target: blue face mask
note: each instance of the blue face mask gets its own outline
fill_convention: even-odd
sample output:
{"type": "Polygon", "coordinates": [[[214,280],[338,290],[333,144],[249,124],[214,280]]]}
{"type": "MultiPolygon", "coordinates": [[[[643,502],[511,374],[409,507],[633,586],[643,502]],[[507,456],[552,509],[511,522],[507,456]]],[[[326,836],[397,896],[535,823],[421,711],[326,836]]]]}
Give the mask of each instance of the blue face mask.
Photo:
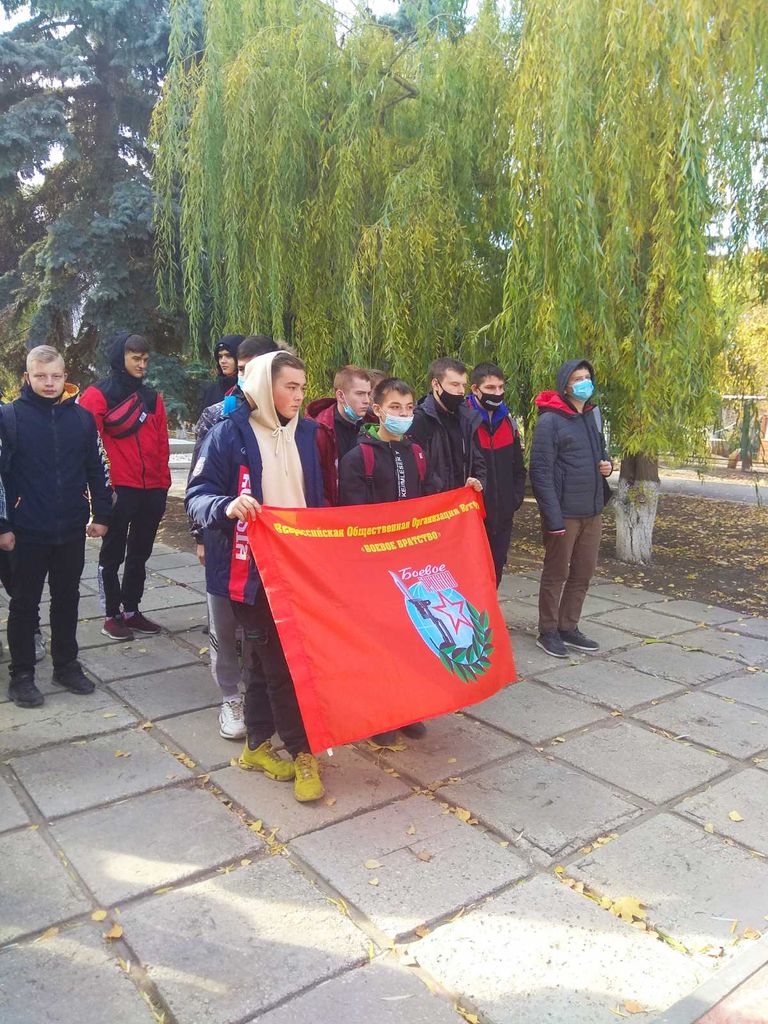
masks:
{"type": "Polygon", "coordinates": [[[345,417],[354,423],[358,423],[363,419],[363,415],[358,414],[353,411],[351,407],[347,404],[345,399],[345,403],[343,407],[343,413],[345,417]]]}
{"type": "Polygon", "coordinates": [[[413,422],[413,416],[401,416],[387,415],[384,420],[383,425],[388,432],[395,435],[404,435],[411,429],[413,422]]]}
{"type": "Polygon", "coordinates": [[[571,388],[573,396],[580,401],[586,401],[591,397],[594,392],[594,385],[591,379],[586,379],[573,384],[571,388]]]}
{"type": "Polygon", "coordinates": [[[237,378],[237,384],[238,388],[243,389],[245,385],[245,377],[242,373],[237,378]]]}

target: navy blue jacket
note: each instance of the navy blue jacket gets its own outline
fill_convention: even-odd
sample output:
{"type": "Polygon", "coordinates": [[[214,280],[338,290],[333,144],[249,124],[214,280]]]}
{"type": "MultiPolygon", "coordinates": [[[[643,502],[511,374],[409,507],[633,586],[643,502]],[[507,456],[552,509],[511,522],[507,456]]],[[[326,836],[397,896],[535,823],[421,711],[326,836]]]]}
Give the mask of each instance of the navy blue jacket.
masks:
{"type": "MultiPolygon", "coordinates": [[[[185,505],[188,515],[204,533],[206,588],[209,593],[249,604],[255,603],[261,581],[248,545],[244,526],[226,517],[226,508],[240,493],[250,493],[257,501],[262,502],[262,462],[257,440],[249,423],[250,407],[244,402],[227,418],[213,426],[205,436],[187,487],[185,505]]],[[[323,484],[315,436],[317,428],[312,420],[299,418],[295,436],[304,475],[305,500],[308,507],[324,506],[323,484]]]]}
{"type": "Polygon", "coordinates": [[[113,500],[108,461],[92,415],[75,403],[77,388],[67,384],[62,400],[55,402],[36,395],[29,385],[24,385],[19,398],[11,404],[15,421],[15,439],[8,436],[7,420],[0,420],[0,440],[3,449],[2,474],[6,507],[5,517],[0,520],[0,532],[14,532],[49,543],[61,543],[83,533],[92,513],[94,522],[106,526],[110,522],[113,500]]]}
{"type": "Polygon", "coordinates": [[[564,518],[586,518],[601,514],[610,490],[598,467],[599,461],[609,461],[604,437],[594,414],[594,406],[587,402],[581,414],[574,408],[565,392],[568,379],[577,368],[585,365],[594,379],[593,367],[584,360],[574,359],[563,364],[557,372],[557,391],[542,392],[536,399],[539,417],[534,430],[529,469],[532,488],[546,532],[565,530],[564,518]]]}

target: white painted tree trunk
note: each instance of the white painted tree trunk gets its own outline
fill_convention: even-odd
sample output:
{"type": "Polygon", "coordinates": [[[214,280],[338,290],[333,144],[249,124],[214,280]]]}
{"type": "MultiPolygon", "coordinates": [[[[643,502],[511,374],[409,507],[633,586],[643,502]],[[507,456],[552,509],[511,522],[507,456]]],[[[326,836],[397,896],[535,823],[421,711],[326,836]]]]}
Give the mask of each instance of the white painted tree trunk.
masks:
{"type": "Polygon", "coordinates": [[[616,530],[616,554],[618,559],[630,563],[647,563],[651,561],[653,531],[657,510],[660,487],[659,481],[643,480],[630,483],[626,480],[620,479],[615,498],[616,530]]]}

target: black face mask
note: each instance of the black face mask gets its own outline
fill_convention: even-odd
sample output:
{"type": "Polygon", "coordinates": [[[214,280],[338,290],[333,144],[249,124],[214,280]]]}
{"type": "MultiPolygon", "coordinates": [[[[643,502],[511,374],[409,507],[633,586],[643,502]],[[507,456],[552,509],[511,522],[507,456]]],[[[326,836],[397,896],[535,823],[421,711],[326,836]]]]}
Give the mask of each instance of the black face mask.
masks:
{"type": "Polygon", "coordinates": [[[438,397],[440,402],[449,413],[456,413],[460,407],[465,401],[465,397],[463,393],[459,394],[450,393],[442,389],[438,397]]]}
{"type": "Polygon", "coordinates": [[[504,392],[498,395],[482,392],[477,397],[480,405],[488,412],[494,412],[504,403],[504,392]]]}

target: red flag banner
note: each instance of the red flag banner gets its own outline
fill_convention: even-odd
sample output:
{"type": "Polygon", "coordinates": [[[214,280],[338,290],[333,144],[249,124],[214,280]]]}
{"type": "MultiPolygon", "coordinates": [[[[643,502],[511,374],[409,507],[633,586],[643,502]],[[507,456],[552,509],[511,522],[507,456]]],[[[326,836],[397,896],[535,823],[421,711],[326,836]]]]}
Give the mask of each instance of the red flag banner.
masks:
{"type": "Polygon", "coordinates": [[[264,584],[294,683],[312,753],[462,708],[483,700],[516,679],[511,643],[497,600],[493,565],[482,522],[482,501],[472,489],[464,488],[434,496],[385,504],[297,510],[266,507],[248,529],[248,538],[264,584]]]}

